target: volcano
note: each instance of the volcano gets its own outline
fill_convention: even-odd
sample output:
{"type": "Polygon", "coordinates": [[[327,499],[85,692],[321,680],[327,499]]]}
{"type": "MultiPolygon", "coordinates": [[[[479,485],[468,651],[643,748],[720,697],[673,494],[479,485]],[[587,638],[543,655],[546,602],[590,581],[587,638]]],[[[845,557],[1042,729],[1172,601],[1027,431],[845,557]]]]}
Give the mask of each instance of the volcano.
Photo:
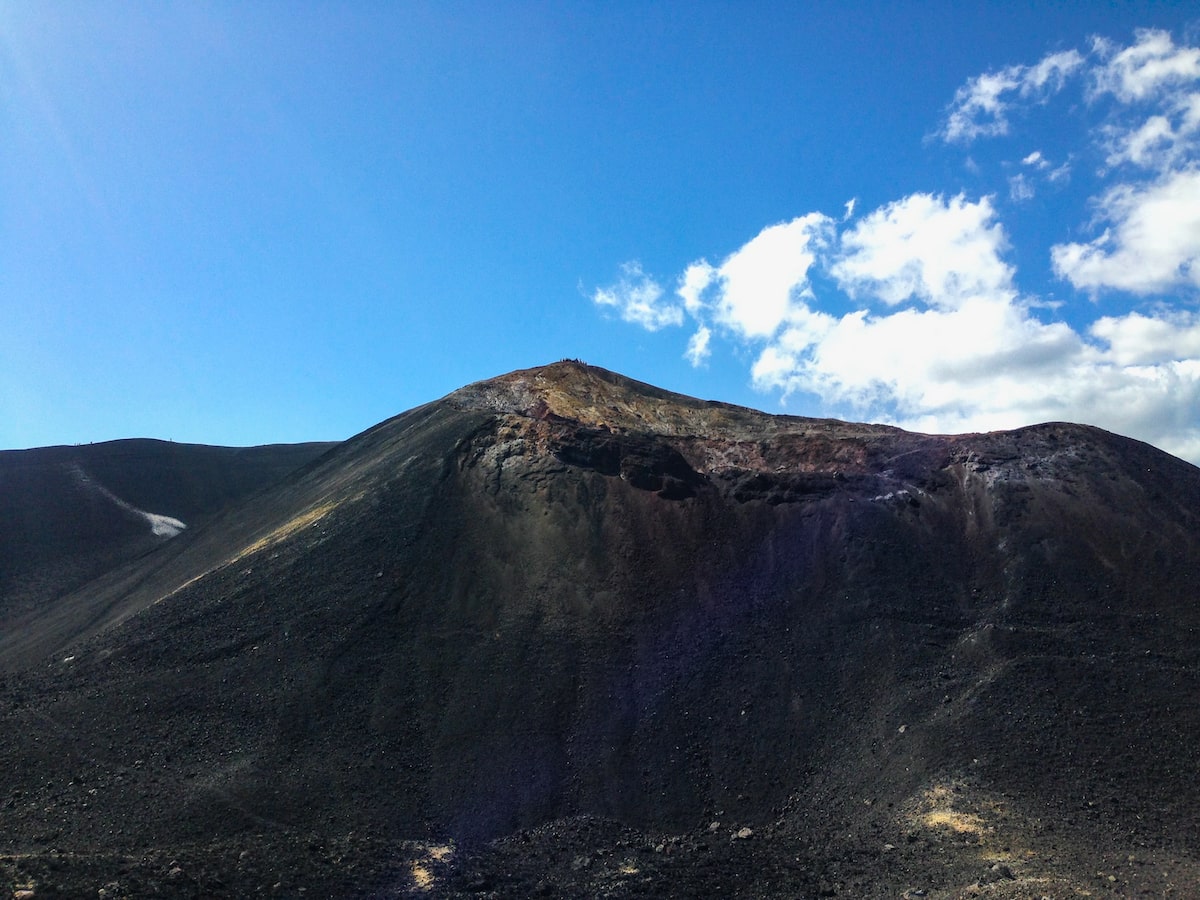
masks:
{"type": "Polygon", "coordinates": [[[158,494],[137,493],[138,466],[56,468],[73,488],[39,492],[0,457],[0,503],[23,512],[0,532],[0,628],[0,874],[20,896],[628,896],[1063,897],[1196,892],[1200,876],[1200,470],[1144,444],[1088,427],[1056,423],[999,433],[933,437],[883,426],[784,416],[683,397],[580,362],[566,361],[473,384],[331,447],[313,445],[261,456],[256,475],[184,463],[153,478],[158,494]],[[108,522],[81,536],[76,522],[108,522]]]}

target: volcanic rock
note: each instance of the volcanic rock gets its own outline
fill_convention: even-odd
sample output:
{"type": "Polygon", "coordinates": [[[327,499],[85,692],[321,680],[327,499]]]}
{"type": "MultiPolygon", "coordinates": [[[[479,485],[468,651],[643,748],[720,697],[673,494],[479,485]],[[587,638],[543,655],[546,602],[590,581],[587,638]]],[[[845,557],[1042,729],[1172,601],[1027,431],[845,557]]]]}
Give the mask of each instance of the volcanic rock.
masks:
{"type": "Polygon", "coordinates": [[[378,425],[258,493],[198,521],[104,482],[135,509],[176,517],[190,527],[40,598],[18,641],[0,637],[0,759],[8,776],[0,797],[0,873],[12,883],[89,896],[117,881],[134,896],[202,896],[375,894],[621,896],[969,896],[991,872],[987,896],[1074,896],[1081,891],[1179,891],[1200,879],[1200,706],[1200,470],[1143,444],[1083,426],[1054,423],[1003,433],[949,436],[764,413],[680,396],[581,363],[566,362],[483,381],[378,425]],[[710,835],[708,823],[726,818],[750,841],[710,835]]]}

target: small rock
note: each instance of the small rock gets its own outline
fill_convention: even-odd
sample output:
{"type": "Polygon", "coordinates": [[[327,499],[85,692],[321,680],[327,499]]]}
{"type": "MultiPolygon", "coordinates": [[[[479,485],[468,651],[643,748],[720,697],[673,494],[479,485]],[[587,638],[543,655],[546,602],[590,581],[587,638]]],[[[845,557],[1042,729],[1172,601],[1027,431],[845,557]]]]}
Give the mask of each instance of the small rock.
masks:
{"type": "Polygon", "coordinates": [[[882,848],[884,852],[890,852],[896,849],[894,845],[890,843],[886,843],[882,848]]]}
{"type": "Polygon", "coordinates": [[[901,724],[898,729],[898,733],[903,734],[905,733],[907,729],[907,725],[905,724],[901,724]]]}
{"type": "Polygon", "coordinates": [[[734,839],[744,840],[752,837],[753,831],[748,827],[743,827],[734,834],[734,839]]]}
{"type": "Polygon", "coordinates": [[[708,829],[709,833],[714,833],[719,830],[720,826],[719,821],[714,821],[709,824],[708,829]]]}

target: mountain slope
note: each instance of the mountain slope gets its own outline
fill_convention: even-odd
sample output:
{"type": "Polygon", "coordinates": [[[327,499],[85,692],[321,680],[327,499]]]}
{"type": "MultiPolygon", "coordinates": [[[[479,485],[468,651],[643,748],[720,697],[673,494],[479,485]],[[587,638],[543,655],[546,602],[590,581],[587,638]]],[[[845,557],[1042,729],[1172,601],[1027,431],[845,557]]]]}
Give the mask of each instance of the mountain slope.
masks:
{"type": "Polygon", "coordinates": [[[108,860],[126,854],[192,855],[200,894],[239,893],[273,884],[341,895],[375,877],[383,887],[508,893],[678,893],[897,895],[905,887],[958,894],[977,882],[994,896],[1071,895],[1109,861],[1154,855],[1138,886],[1195,876],[1200,748],[1197,580],[1200,576],[1200,470],[1141,444],[1081,426],[1054,424],[1000,434],[933,437],[882,427],[783,417],[681,397],[578,363],[563,363],[482,382],[378,425],[267,491],[60,600],[56,621],[9,650],[0,751],[15,779],[0,822],[12,852],[39,856],[52,844],[108,860]],[[243,847],[274,862],[235,864],[243,847]]]}
{"type": "Polygon", "coordinates": [[[138,558],[190,527],[198,526],[222,508],[272,484],[335,445],[324,443],[237,448],[208,447],[151,440],[122,440],[103,443],[0,452],[0,500],[5,514],[0,526],[0,642],[27,627],[27,618],[46,612],[59,597],[127,561],[138,558]]]}

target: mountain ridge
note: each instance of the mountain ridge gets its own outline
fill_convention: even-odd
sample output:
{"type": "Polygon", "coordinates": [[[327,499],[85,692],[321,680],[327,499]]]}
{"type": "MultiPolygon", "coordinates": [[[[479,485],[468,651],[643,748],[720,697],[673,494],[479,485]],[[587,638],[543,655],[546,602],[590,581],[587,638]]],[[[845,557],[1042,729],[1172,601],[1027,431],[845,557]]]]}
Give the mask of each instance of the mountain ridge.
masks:
{"type": "Polygon", "coordinates": [[[318,443],[240,448],[226,448],[144,439],[125,440],[0,452],[0,494],[4,498],[7,520],[0,534],[0,614],[9,608],[32,608],[69,588],[79,586],[125,559],[140,555],[189,524],[199,524],[229,503],[270,485],[285,473],[325,452],[333,445],[318,443]],[[61,576],[42,584],[45,571],[59,568],[61,576]]]}

